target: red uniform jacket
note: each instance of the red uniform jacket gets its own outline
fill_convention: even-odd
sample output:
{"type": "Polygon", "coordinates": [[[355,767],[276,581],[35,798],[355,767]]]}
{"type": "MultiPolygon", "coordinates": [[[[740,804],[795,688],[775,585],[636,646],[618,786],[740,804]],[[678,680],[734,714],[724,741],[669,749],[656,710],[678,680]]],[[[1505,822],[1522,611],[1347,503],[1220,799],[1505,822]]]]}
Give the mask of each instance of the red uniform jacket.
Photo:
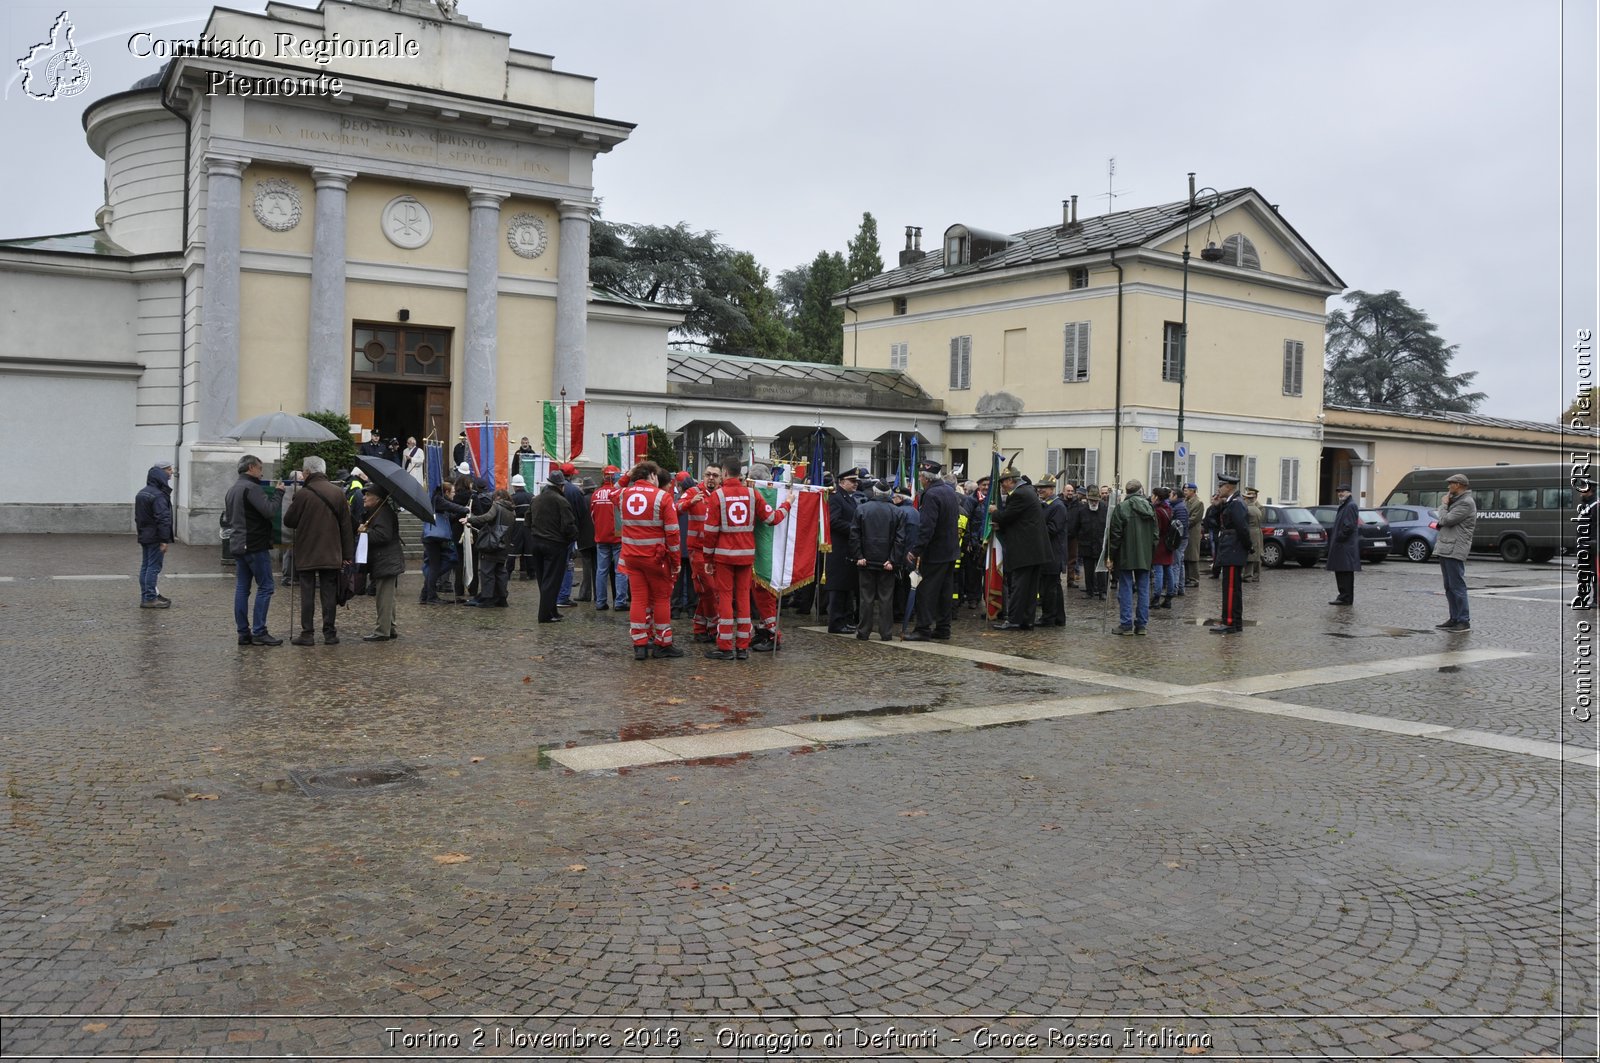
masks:
{"type": "Polygon", "coordinates": [[[639,481],[620,492],[618,504],[621,514],[621,557],[631,570],[649,563],[670,567],[677,561],[679,550],[679,529],[677,512],[670,493],[646,481],[639,481]]]}
{"type": "Polygon", "coordinates": [[[753,566],[755,557],[754,529],[756,521],[771,525],[779,524],[788,513],[788,503],[773,510],[761,495],[741,481],[726,482],[710,496],[701,543],[706,561],[736,566],[753,566]]]}
{"type": "Polygon", "coordinates": [[[618,543],[620,540],[617,504],[621,488],[614,484],[603,484],[592,493],[590,500],[590,507],[594,528],[594,536],[596,543],[618,543]]]}

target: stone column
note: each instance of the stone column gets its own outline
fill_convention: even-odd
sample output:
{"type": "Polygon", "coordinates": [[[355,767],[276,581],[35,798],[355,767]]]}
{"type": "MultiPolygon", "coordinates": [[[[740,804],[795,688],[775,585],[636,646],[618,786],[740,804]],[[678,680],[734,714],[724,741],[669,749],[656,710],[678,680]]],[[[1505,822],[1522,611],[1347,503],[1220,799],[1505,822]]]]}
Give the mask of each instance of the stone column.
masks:
{"type": "Polygon", "coordinates": [[[355,173],[314,167],[315,193],[314,239],[312,259],[306,395],[306,409],[314,411],[329,410],[348,414],[350,335],[345,317],[346,249],[346,191],[355,173]]]}
{"type": "Polygon", "coordinates": [[[582,400],[585,396],[587,377],[587,305],[589,289],[589,254],[593,203],[562,201],[559,210],[560,221],[553,388],[558,395],[564,387],[568,401],[582,400]]]}
{"type": "Polygon", "coordinates": [[[237,421],[239,375],[240,245],[242,171],[251,160],[239,157],[208,156],[206,160],[207,181],[205,251],[200,349],[197,370],[198,439],[207,442],[219,441],[237,421]]]}
{"type": "Polygon", "coordinates": [[[470,209],[467,288],[466,295],[466,337],[464,353],[461,409],[463,422],[480,420],[486,405],[494,414],[497,401],[498,326],[497,321],[500,234],[499,208],[507,193],[473,188],[467,191],[470,209]]]}

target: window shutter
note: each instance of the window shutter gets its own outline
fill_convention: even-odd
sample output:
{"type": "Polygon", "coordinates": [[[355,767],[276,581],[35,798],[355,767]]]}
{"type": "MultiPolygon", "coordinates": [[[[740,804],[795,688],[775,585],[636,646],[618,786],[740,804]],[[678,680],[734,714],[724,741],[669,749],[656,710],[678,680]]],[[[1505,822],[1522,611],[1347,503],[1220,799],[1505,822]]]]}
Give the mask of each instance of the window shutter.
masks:
{"type": "Polygon", "coordinates": [[[1098,485],[1098,449],[1085,449],[1085,459],[1084,486],[1098,485]]]}
{"type": "Polygon", "coordinates": [[[961,337],[952,337],[950,344],[950,363],[949,386],[952,390],[960,388],[961,337]]]}
{"type": "Polygon", "coordinates": [[[1280,486],[1278,501],[1285,504],[1293,503],[1298,501],[1299,458],[1280,458],[1280,486]]]}
{"type": "Polygon", "coordinates": [[[1185,460],[1185,468],[1183,482],[1188,483],[1193,482],[1198,484],[1197,475],[1197,455],[1192,449],[1185,460]]]}
{"type": "Polygon", "coordinates": [[[1147,496],[1159,482],[1162,460],[1161,451],[1153,451],[1148,454],[1146,484],[1145,482],[1147,496]]]}
{"type": "Polygon", "coordinates": [[[1304,345],[1301,341],[1285,340],[1284,347],[1283,378],[1283,394],[1299,396],[1303,391],[1304,345]]]}
{"type": "Polygon", "coordinates": [[[1220,483],[1220,476],[1226,472],[1226,456],[1222,454],[1214,454],[1212,457],[1212,472],[1211,483],[1208,488],[1214,492],[1220,483]]]}
{"type": "Polygon", "coordinates": [[[1078,352],[1077,371],[1079,380],[1088,380],[1089,373],[1090,322],[1079,322],[1078,327],[1077,342],[1078,352]]]}
{"type": "Polygon", "coordinates": [[[1046,454],[1046,473],[1053,476],[1059,474],[1061,467],[1061,451],[1057,448],[1050,448],[1046,454]]]}
{"type": "Polygon", "coordinates": [[[1087,380],[1089,375],[1089,356],[1090,326],[1089,322],[1069,322],[1064,325],[1063,333],[1064,341],[1063,381],[1068,382],[1075,382],[1087,380]]]}
{"type": "Polygon", "coordinates": [[[971,335],[961,337],[961,388],[966,389],[971,388],[971,348],[972,340],[971,335]]]}
{"type": "Polygon", "coordinates": [[[1246,456],[1244,460],[1243,467],[1242,483],[1246,486],[1252,486],[1256,484],[1257,464],[1257,460],[1255,456],[1246,456]]]}

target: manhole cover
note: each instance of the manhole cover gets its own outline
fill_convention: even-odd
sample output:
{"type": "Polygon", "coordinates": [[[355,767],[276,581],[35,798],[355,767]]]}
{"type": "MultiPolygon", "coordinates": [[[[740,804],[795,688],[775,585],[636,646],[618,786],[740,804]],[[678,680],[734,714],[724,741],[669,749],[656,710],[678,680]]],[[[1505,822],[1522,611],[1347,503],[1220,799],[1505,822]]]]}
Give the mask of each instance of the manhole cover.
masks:
{"type": "Polygon", "coordinates": [[[401,764],[374,765],[337,767],[313,770],[289,770],[288,776],[306,796],[339,796],[420,787],[424,782],[415,769],[401,764]]]}

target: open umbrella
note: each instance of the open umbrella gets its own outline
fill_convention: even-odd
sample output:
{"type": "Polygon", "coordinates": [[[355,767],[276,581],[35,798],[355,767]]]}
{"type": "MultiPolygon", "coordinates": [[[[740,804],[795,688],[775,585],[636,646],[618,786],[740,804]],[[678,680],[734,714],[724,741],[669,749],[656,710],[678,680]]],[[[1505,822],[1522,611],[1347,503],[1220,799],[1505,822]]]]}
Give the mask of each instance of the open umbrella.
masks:
{"type": "Polygon", "coordinates": [[[431,522],[434,518],[430,499],[421,484],[410,474],[393,462],[386,459],[358,454],[355,460],[356,464],[370,475],[374,483],[382,488],[401,505],[424,522],[431,522]]]}
{"type": "Polygon", "coordinates": [[[324,442],[338,438],[333,432],[318,423],[297,415],[286,413],[281,410],[247,419],[223,435],[227,438],[242,440],[254,438],[263,443],[269,441],[284,443],[296,442],[313,443],[324,442]]]}

